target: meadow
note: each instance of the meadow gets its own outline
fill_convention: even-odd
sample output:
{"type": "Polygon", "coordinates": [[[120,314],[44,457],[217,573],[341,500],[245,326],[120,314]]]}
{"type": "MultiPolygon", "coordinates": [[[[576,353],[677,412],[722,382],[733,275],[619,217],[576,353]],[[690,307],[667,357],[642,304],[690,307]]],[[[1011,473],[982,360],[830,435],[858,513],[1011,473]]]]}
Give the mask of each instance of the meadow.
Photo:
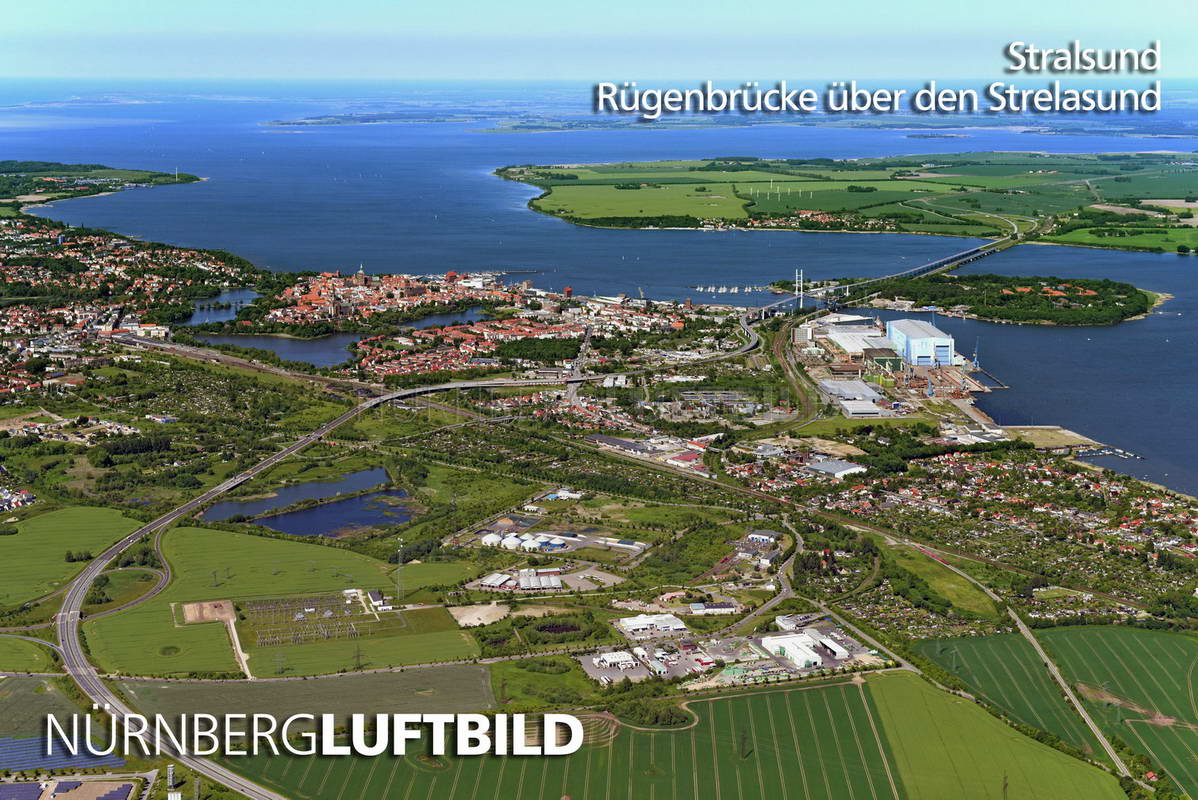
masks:
{"type": "Polygon", "coordinates": [[[1011,633],[977,637],[922,641],[915,644],[915,649],[964,681],[972,693],[998,708],[1020,723],[1052,733],[1070,745],[1099,759],[1106,759],[1105,753],[1076,711],[1069,707],[1029,643],[1019,634],[1011,633]]]}
{"type": "Polygon", "coordinates": [[[79,506],[63,508],[31,517],[17,524],[18,534],[0,537],[0,562],[5,564],[5,579],[0,582],[0,608],[32,600],[59,589],[83,568],[84,562],[66,562],[66,552],[86,551],[97,555],[113,543],[139,527],[140,523],[110,509],[79,506]]]}
{"type": "Polygon", "coordinates": [[[65,720],[71,714],[81,711],[60,689],[56,682],[64,679],[32,676],[17,676],[0,679],[0,737],[24,738],[43,735],[45,730],[45,715],[54,714],[65,720]]]}
{"type": "Polygon", "coordinates": [[[1190,797],[1198,797],[1198,764],[1193,757],[1198,751],[1198,705],[1195,701],[1195,667],[1198,663],[1198,638],[1182,634],[1144,630],[1122,626],[1067,627],[1044,630],[1037,634],[1066,677],[1075,686],[1104,730],[1155,761],[1190,797]]]}
{"type": "Polygon", "coordinates": [[[1113,778],[1022,736],[965,701],[945,696],[913,675],[870,676],[864,683],[848,681],[690,701],[696,724],[680,730],[613,728],[603,717],[583,717],[589,740],[577,754],[556,758],[484,757],[459,759],[410,754],[401,758],[333,759],[279,757],[242,759],[231,765],[254,779],[299,800],[344,800],[369,796],[482,800],[491,797],[600,800],[684,798],[818,800],[899,800],[903,798],[1001,798],[1004,763],[1018,757],[1020,769],[1011,769],[1011,797],[1063,800],[1115,800],[1123,796],[1113,778]]]}
{"type": "Polygon", "coordinates": [[[881,548],[892,555],[898,564],[926,580],[933,589],[959,609],[980,616],[991,618],[997,617],[997,610],[994,604],[986,594],[965,579],[930,557],[909,546],[889,546],[877,540],[881,548]]]}
{"type": "Polygon", "coordinates": [[[30,641],[8,637],[0,636],[0,672],[50,672],[57,671],[57,666],[51,657],[49,650],[43,646],[30,641]]]}
{"type": "MultiPolygon", "coordinates": [[[[338,592],[346,588],[385,589],[391,585],[389,564],[342,549],[292,541],[197,528],[177,528],[164,535],[164,552],[173,569],[173,581],[163,593],[143,604],[117,614],[87,622],[83,628],[94,659],[104,670],[136,675],[172,675],[192,673],[237,671],[227,634],[221,623],[183,624],[180,604],[194,601],[289,596],[338,592]]],[[[425,581],[443,581],[455,564],[419,564],[404,567],[405,586],[413,589],[425,581]]],[[[312,663],[320,656],[303,653],[295,662],[312,663]]]]}

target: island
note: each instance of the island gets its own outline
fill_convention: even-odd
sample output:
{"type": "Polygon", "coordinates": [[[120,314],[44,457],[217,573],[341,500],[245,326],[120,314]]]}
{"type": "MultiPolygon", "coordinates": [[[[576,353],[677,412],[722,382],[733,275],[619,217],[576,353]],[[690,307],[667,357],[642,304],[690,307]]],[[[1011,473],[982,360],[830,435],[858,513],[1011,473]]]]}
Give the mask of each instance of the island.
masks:
{"type": "Polygon", "coordinates": [[[904,311],[934,311],[949,315],[991,321],[1059,325],[1089,325],[1112,324],[1143,315],[1165,299],[1165,295],[1147,292],[1127,283],[1108,280],[1076,279],[1036,276],[1006,276],[990,274],[938,274],[919,278],[899,278],[882,281],[869,287],[876,293],[870,305],[904,311]]]}
{"type": "Polygon", "coordinates": [[[1037,152],[965,153],[854,159],[719,156],[701,160],[506,166],[495,171],[496,176],[534,186],[543,191],[528,202],[531,209],[578,224],[598,227],[881,232],[970,236],[1118,249],[1188,254],[1198,248],[1198,232],[1193,211],[1198,204],[1198,161],[1186,153],[1132,153],[1052,154],[1037,152]]]}

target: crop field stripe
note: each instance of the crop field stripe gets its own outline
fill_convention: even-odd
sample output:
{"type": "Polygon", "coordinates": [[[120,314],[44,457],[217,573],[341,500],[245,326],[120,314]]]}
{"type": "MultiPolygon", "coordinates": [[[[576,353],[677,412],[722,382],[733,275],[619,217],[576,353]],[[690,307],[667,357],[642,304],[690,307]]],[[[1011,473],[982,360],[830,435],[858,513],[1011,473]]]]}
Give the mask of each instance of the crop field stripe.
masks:
{"type": "Polygon", "coordinates": [[[711,752],[711,760],[714,778],[712,784],[714,788],[716,800],[722,800],[722,789],[720,782],[717,741],[718,739],[718,727],[716,723],[717,708],[715,704],[707,704],[707,709],[709,713],[709,723],[708,727],[710,736],[711,752]]]}
{"type": "Polygon", "coordinates": [[[874,738],[894,800],[900,800],[900,795],[890,763],[891,758],[882,742],[880,734],[870,706],[870,700],[865,691],[865,684],[862,682],[857,685],[859,693],[859,697],[871,728],[874,738]]]}
{"type": "MultiPolygon", "coordinates": [[[[1148,692],[1137,676],[1118,655],[1115,648],[1107,648],[1107,652],[1114,657],[1125,674],[1136,686],[1138,690],[1142,693],[1139,699],[1144,702],[1155,705],[1151,702],[1154,695],[1148,692]]],[[[1088,638],[1083,638],[1082,642],[1093,655],[1095,663],[1101,664],[1106,663],[1102,656],[1088,638]]],[[[1168,693],[1161,690],[1164,695],[1168,693]]]]}
{"type": "MultiPolygon", "coordinates": [[[[855,742],[871,797],[878,798],[878,794],[874,785],[871,766],[871,760],[867,758],[855,721],[856,709],[851,709],[847,715],[854,742],[855,742]]],[[[847,691],[843,686],[840,690],[840,697],[846,708],[850,708],[851,703],[845,695],[847,691]]]]}
{"type": "Polygon", "coordinates": [[[366,791],[370,785],[372,783],[379,764],[381,760],[376,758],[371,760],[371,767],[366,777],[363,787],[362,795],[367,796],[367,792],[366,791]]]}
{"type": "Polygon", "coordinates": [[[798,750],[799,737],[797,732],[791,704],[786,696],[782,694],[782,701],[787,713],[792,740],[796,745],[795,760],[799,767],[800,775],[803,788],[803,794],[804,798],[809,798],[812,796],[809,788],[804,765],[804,754],[798,750]]]}
{"type": "MultiPolygon", "coordinates": [[[[743,749],[741,742],[742,736],[738,735],[735,725],[735,703],[728,703],[724,709],[726,711],[729,740],[727,746],[721,749],[731,750],[735,756],[740,756],[743,749]]],[[[732,782],[735,784],[737,800],[744,800],[739,778],[740,769],[733,769],[732,782]]],[[[720,742],[719,727],[712,731],[713,748],[720,742]]],[[[722,709],[713,709],[717,713],[722,709]]]]}
{"type": "Polygon", "coordinates": [[[346,790],[351,784],[354,771],[363,763],[361,759],[354,758],[348,772],[341,784],[341,788],[337,795],[336,800],[341,800],[346,790]]]}
{"type": "MultiPolygon", "coordinates": [[[[1028,697],[1023,688],[1024,683],[1018,679],[1010,668],[1008,659],[1002,658],[997,658],[987,662],[987,668],[996,661],[1017,691],[1039,723],[1038,727],[1048,731],[1052,730],[1042,713],[1039,705],[1034,702],[1032,698],[1028,697]]],[[[1078,718],[1072,718],[1068,715],[1063,713],[1064,709],[1060,704],[1053,704],[1050,714],[1060,720],[1064,728],[1069,729],[1074,728],[1078,718]]],[[[1030,685],[1038,682],[1038,678],[1043,678],[1047,675],[1038,675],[1030,669],[1028,664],[1018,660],[1019,667],[1030,685]]]]}
{"type": "Polygon", "coordinates": [[[848,792],[849,800],[856,800],[856,794],[853,788],[853,782],[849,773],[842,746],[840,732],[844,726],[838,726],[833,715],[827,693],[822,693],[823,708],[827,716],[827,729],[833,731],[832,739],[835,744],[837,755],[837,763],[846,788],[848,792]]]}
{"type": "Polygon", "coordinates": [[[768,722],[768,696],[755,695],[750,697],[748,702],[750,713],[749,718],[751,731],[754,741],[754,753],[758,786],[756,797],[777,797],[783,793],[784,782],[775,786],[772,770],[767,778],[766,771],[763,767],[763,759],[769,755],[776,763],[776,744],[771,733],[767,734],[766,729],[768,722]],[[758,717],[762,718],[760,737],[758,733],[758,717]]]}
{"type": "MultiPolygon", "coordinates": [[[[1137,654],[1132,656],[1136,666],[1141,669],[1131,670],[1118,652],[1118,648],[1109,648],[1108,650],[1125,670],[1127,669],[1139,687],[1144,688],[1135,673],[1146,672],[1154,685],[1160,690],[1160,697],[1167,697],[1171,694],[1157,679],[1156,674],[1160,669],[1161,665],[1158,659],[1153,658],[1151,662],[1153,669],[1144,669],[1145,665],[1137,654]]],[[[1157,697],[1149,693],[1147,697],[1157,697]]],[[[1155,710],[1159,710],[1160,705],[1156,705],[1155,710]]]]}
{"type": "Polygon", "coordinates": [[[1194,671],[1198,664],[1198,656],[1196,656],[1190,665],[1186,673],[1186,682],[1191,708],[1194,714],[1195,721],[1198,721],[1198,699],[1195,694],[1194,671]]]}
{"type": "MultiPolygon", "coordinates": [[[[1181,756],[1176,751],[1163,737],[1166,730],[1177,735],[1173,728],[1156,728],[1155,733],[1159,745],[1169,751],[1170,759],[1161,759],[1138,731],[1136,721],[1130,721],[1126,726],[1136,737],[1155,763],[1164,765],[1170,763],[1179,764],[1192,763],[1195,753],[1183,744],[1181,756]]],[[[1187,787],[1179,777],[1177,770],[1169,770],[1168,774],[1181,790],[1193,798],[1198,798],[1198,794],[1191,787],[1187,787]]],[[[1194,777],[1193,772],[1188,772],[1184,774],[1188,780],[1194,777]]],[[[1151,724],[1139,720],[1141,726],[1148,726],[1151,724]]]]}
{"type": "MultiPolygon", "coordinates": [[[[627,771],[627,789],[629,798],[633,797],[633,776],[635,771],[633,767],[635,760],[634,745],[638,737],[633,735],[627,736],[628,742],[628,752],[625,764],[627,771]]],[[[649,739],[650,750],[651,751],[653,738],[650,734],[649,739]]],[[[652,765],[652,752],[650,752],[649,764],[652,765]]]]}
{"type": "MultiPolygon", "coordinates": [[[[783,755],[775,726],[773,708],[773,698],[767,694],[764,698],[770,732],[774,763],[777,771],[781,796],[781,800],[789,800],[788,782],[782,770],[783,755]]],[[[802,765],[800,757],[794,759],[802,771],[802,765]]],[[[806,790],[804,785],[804,794],[806,797],[806,790]]]]}
{"type": "Polygon", "coordinates": [[[826,794],[830,798],[837,796],[833,794],[829,778],[829,772],[823,754],[823,748],[821,747],[819,730],[815,723],[814,717],[810,703],[804,702],[804,707],[807,713],[807,717],[808,727],[812,735],[811,740],[815,743],[816,757],[816,766],[819,770],[823,778],[826,794]]]}
{"type": "MultiPolygon", "coordinates": [[[[1035,726],[1047,731],[1054,730],[1041,712],[1041,707],[1024,691],[1023,684],[1014,674],[1009,666],[1009,659],[1002,656],[1015,654],[1006,652],[992,659],[987,659],[983,661],[987,671],[998,682],[997,675],[994,675],[991,665],[996,661],[1009,679],[1009,684],[1013,686],[1034,720],[1035,726]]],[[[1075,730],[1076,726],[1068,716],[1062,713],[1063,709],[1060,704],[1053,704],[1051,714],[1061,721],[1064,730],[1075,730]]],[[[1015,657],[1028,683],[1035,684],[1038,676],[1030,670],[1027,664],[1015,657]]],[[[1005,708],[1014,708],[1013,704],[1005,704],[1005,708]]]]}

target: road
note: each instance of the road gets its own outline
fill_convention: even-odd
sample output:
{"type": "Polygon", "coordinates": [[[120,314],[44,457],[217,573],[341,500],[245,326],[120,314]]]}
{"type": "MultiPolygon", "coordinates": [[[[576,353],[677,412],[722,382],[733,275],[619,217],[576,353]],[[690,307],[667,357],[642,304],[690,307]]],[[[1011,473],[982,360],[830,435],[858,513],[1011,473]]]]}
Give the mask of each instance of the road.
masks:
{"type": "MultiPolygon", "coordinates": [[[[125,717],[134,713],[103,681],[98,670],[89,661],[81,640],[82,609],[88,590],[97,577],[114,558],[146,536],[152,534],[189,515],[209,502],[319,440],[339,426],[368,410],[397,399],[451,390],[511,386],[561,384],[560,380],[494,380],[464,381],[400,390],[365,400],[269,457],[127,535],[93,559],[68,586],[62,607],[55,620],[65,671],[94,703],[107,708],[122,724],[125,717]]],[[[192,769],[254,800],[287,800],[284,796],[262,787],[207,759],[184,755],[168,749],[168,754],[192,769]]]]}
{"type": "MultiPolygon", "coordinates": [[[[1057,684],[1103,748],[1120,774],[1124,776],[1132,776],[1127,767],[1101,730],[1076,696],[1072,688],[1030,630],[1013,608],[1008,607],[1007,612],[1020,633],[1031,645],[1057,684]]],[[[1000,609],[1005,602],[987,586],[956,566],[943,560],[939,560],[940,564],[961,577],[985,593],[1000,609]]]]}

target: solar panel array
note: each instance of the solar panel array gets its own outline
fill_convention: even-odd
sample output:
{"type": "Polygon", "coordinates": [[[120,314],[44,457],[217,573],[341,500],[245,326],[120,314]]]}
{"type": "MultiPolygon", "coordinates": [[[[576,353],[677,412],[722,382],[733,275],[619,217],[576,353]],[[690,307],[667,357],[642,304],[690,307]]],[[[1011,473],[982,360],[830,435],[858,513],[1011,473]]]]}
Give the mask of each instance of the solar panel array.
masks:
{"type": "Polygon", "coordinates": [[[125,784],[102,795],[96,800],[128,800],[131,795],[133,788],[132,784],[125,784]]]}
{"type": "Polygon", "coordinates": [[[57,738],[52,741],[52,752],[47,756],[45,742],[41,737],[23,738],[12,738],[0,737],[0,770],[9,770],[16,771],[37,769],[42,770],[84,769],[95,767],[124,767],[125,760],[115,755],[95,756],[81,749],[77,755],[71,755],[57,738]]]}
{"type": "Polygon", "coordinates": [[[18,783],[16,784],[0,784],[0,800],[38,800],[42,792],[40,784],[36,783],[18,783]]]}

